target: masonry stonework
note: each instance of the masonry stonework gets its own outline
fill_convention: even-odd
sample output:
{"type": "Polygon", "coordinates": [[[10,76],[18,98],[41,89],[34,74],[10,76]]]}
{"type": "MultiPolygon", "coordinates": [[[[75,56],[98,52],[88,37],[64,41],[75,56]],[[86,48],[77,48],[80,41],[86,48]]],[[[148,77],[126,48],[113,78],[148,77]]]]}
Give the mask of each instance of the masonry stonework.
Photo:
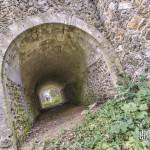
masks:
{"type": "Polygon", "coordinates": [[[150,23],[150,1],[148,0],[114,0],[116,1],[110,0],[98,0],[95,2],[103,23],[103,27],[100,28],[105,36],[110,41],[118,55],[121,61],[121,63],[125,71],[134,78],[135,78],[142,74],[147,76],[150,77],[150,41],[149,37],[150,23]]]}
{"type": "Polygon", "coordinates": [[[62,76],[63,82],[67,83],[66,90],[76,87],[77,95],[77,99],[79,99],[78,94],[82,97],[80,102],[86,104],[95,101],[103,101],[114,94],[114,89],[120,79],[120,75],[125,72],[135,79],[142,74],[150,77],[150,0],[60,0],[0,0],[0,67],[1,71],[0,96],[0,148],[15,149],[18,144],[25,138],[39,112],[40,107],[32,91],[34,90],[32,85],[36,86],[36,82],[48,73],[51,73],[53,69],[58,67],[56,58],[57,56],[54,52],[56,49],[57,54],[61,51],[60,60],[65,60],[68,58],[69,65],[64,61],[60,63],[63,68],[68,68],[68,70],[62,69],[68,77],[68,82],[62,76]],[[45,68],[45,71],[41,65],[43,61],[47,65],[50,58],[53,68],[45,68]],[[45,59],[48,54],[48,60],[45,59]],[[44,72],[48,70],[51,72],[44,72]],[[73,80],[79,82],[72,82],[73,80]],[[40,55],[42,59],[40,61],[40,55]]]}

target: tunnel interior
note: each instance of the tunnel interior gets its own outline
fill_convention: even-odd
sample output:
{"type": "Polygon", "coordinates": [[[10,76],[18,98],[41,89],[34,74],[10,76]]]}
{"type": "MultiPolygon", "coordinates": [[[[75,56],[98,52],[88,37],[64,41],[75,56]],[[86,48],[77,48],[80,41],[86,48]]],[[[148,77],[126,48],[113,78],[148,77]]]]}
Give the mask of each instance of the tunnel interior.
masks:
{"type": "Polygon", "coordinates": [[[57,83],[54,83],[50,81],[48,81],[44,83],[39,85],[38,87],[37,85],[37,90],[36,90],[38,97],[39,100],[41,105],[41,110],[44,109],[42,110],[46,109],[45,110],[50,108],[54,108],[55,107],[63,104],[68,102],[69,101],[65,98],[64,89],[64,85],[61,84],[61,85],[57,83]]]}
{"type": "MultiPolygon", "coordinates": [[[[86,105],[94,101],[104,99],[112,94],[113,88],[110,74],[102,54],[100,44],[95,39],[85,32],[73,26],[55,23],[49,24],[42,24],[29,29],[22,33],[17,37],[14,40],[10,45],[5,55],[3,62],[3,85],[5,94],[8,118],[10,118],[10,125],[13,132],[14,140],[18,144],[22,142],[28,134],[33,123],[44,107],[42,106],[41,99],[39,95],[43,91],[55,89],[57,90],[57,96],[62,99],[56,105],[67,102],[74,104],[84,104],[86,105]]],[[[52,105],[47,106],[51,107],[52,105]]]]}

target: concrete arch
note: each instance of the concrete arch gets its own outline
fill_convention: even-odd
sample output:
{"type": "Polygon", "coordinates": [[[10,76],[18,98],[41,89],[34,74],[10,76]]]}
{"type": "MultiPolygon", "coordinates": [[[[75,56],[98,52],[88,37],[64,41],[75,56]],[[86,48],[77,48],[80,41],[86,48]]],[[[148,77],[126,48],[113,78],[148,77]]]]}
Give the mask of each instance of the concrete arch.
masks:
{"type": "Polygon", "coordinates": [[[1,55],[4,56],[11,42],[20,34],[30,28],[34,27],[34,26],[46,23],[62,23],[62,24],[74,26],[82,30],[90,35],[98,41],[101,47],[103,47],[103,49],[102,51],[105,58],[105,60],[108,65],[110,70],[113,77],[114,84],[116,84],[117,78],[117,74],[122,71],[122,69],[116,54],[112,46],[108,40],[104,38],[102,34],[95,28],[92,26],[87,24],[87,23],[80,19],[74,16],[70,16],[63,14],[50,14],[50,12],[45,12],[47,13],[43,13],[36,16],[29,16],[24,19],[25,20],[19,21],[9,26],[9,31],[5,34],[6,35],[2,34],[0,40],[1,44],[0,46],[2,53],[1,55]]]}
{"type": "MultiPolygon", "coordinates": [[[[77,39],[78,41],[78,33],[81,33],[81,38],[85,38],[84,43],[85,44],[79,43],[82,49],[85,50],[89,46],[89,49],[93,49],[100,46],[100,50],[101,56],[96,58],[96,59],[87,64],[86,68],[95,68],[91,67],[92,66],[100,67],[95,63],[101,63],[101,60],[105,62],[105,66],[108,70],[110,77],[113,86],[116,86],[118,79],[119,74],[123,72],[122,71],[121,65],[117,56],[112,46],[102,35],[102,34],[93,27],[89,25],[85,22],[79,19],[74,16],[70,16],[63,14],[50,14],[50,12],[45,12],[47,13],[39,14],[41,15],[27,17],[25,20],[19,21],[13,24],[9,27],[9,31],[4,35],[1,35],[0,40],[0,47],[2,58],[0,62],[1,68],[1,76],[2,74],[0,86],[2,90],[3,86],[4,89],[7,93],[6,89],[8,89],[4,86],[6,85],[5,79],[6,73],[4,70],[7,59],[7,57],[9,53],[13,49],[14,43],[16,44],[19,37],[25,33],[27,33],[29,29],[36,28],[36,26],[38,31],[39,31],[38,26],[42,26],[48,24],[48,26],[51,24],[55,25],[59,25],[61,27],[67,27],[67,31],[71,29],[74,29],[73,34],[75,34],[75,38],[74,42],[75,44],[77,39]],[[89,43],[90,44],[86,47],[85,43],[89,43]],[[94,48],[92,48],[92,45],[94,45],[94,48]],[[87,34],[87,40],[86,38],[85,34],[86,36],[87,34]]],[[[10,133],[9,130],[13,131],[14,130],[11,123],[5,122],[5,118],[9,117],[11,118],[10,114],[10,110],[8,110],[9,104],[9,100],[5,101],[6,97],[4,91],[0,91],[0,102],[4,107],[0,109],[3,114],[1,116],[2,116],[4,121],[2,129],[4,134],[0,134],[6,137],[1,139],[5,139],[7,137],[5,133],[8,133],[8,137],[10,133]],[[8,127],[7,123],[11,125],[8,127]],[[5,116],[4,114],[4,110],[6,114],[5,116]]],[[[29,122],[27,120],[27,123],[32,122],[35,120],[31,117],[29,122]]],[[[90,71],[89,76],[91,79],[91,74],[94,71],[91,69],[91,72],[90,71]]],[[[19,139],[14,139],[14,146],[18,140],[19,139]]],[[[20,72],[16,73],[18,74],[20,78],[20,72]]],[[[46,27],[52,29],[54,28],[52,27],[46,27]]],[[[83,86],[87,87],[87,83],[83,86]]],[[[11,63],[15,65],[17,64],[15,63],[11,63]]],[[[96,77],[92,77],[92,79],[94,78],[96,77]]],[[[88,88],[84,88],[85,90],[88,88]]],[[[83,92],[86,93],[87,91],[83,92]]],[[[93,55],[96,56],[96,54],[93,55]]],[[[21,78],[20,81],[22,80],[21,78]]]]}

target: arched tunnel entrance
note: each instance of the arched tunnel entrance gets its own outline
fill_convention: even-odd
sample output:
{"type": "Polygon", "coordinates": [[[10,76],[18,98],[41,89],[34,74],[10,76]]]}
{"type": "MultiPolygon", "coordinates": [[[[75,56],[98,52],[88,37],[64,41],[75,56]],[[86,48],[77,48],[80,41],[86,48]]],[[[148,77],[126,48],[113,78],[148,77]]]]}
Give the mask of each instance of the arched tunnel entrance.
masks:
{"type": "Polygon", "coordinates": [[[57,23],[46,23],[35,26],[25,31],[15,38],[8,48],[4,58],[2,71],[3,77],[3,85],[5,93],[8,117],[10,117],[10,125],[13,132],[15,143],[20,143],[23,141],[30,130],[33,123],[43,108],[40,97],[39,95],[42,87],[51,86],[47,89],[57,89],[57,93],[56,95],[61,97],[61,101],[55,105],[67,102],[75,104],[89,104],[95,101],[103,101],[113,94],[113,82],[106,62],[102,51],[103,47],[90,35],[82,30],[74,26],[57,23]]]}

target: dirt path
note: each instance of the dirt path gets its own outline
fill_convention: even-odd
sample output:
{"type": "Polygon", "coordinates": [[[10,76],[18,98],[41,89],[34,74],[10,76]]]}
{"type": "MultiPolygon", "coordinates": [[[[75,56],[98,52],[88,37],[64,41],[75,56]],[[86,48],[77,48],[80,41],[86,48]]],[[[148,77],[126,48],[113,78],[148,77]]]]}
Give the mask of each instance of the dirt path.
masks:
{"type": "Polygon", "coordinates": [[[83,117],[81,114],[82,110],[83,112],[83,107],[81,106],[76,106],[69,104],[65,104],[65,105],[57,107],[57,108],[43,112],[41,116],[39,117],[37,121],[34,125],[29,136],[22,146],[21,145],[20,150],[30,150],[34,147],[35,150],[42,150],[44,146],[44,141],[49,140],[59,135],[63,129],[70,129],[74,127],[82,121],[83,117]]]}

